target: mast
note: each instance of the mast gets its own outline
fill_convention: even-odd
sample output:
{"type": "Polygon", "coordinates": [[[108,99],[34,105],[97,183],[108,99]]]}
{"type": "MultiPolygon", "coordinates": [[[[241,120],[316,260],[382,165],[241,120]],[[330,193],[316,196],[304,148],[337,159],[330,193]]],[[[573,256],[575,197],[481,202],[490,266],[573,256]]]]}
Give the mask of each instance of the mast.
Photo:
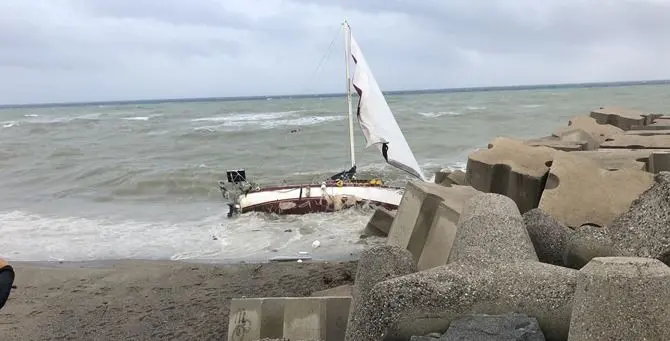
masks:
{"type": "Polygon", "coordinates": [[[354,129],[354,124],[352,108],[351,82],[350,69],[350,64],[349,59],[351,55],[351,34],[350,27],[346,19],[343,24],[344,29],[345,49],[345,56],[346,78],[346,95],[348,108],[349,130],[350,153],[351,163],[351,167],[355,166],[355,152],[354,129]]]}

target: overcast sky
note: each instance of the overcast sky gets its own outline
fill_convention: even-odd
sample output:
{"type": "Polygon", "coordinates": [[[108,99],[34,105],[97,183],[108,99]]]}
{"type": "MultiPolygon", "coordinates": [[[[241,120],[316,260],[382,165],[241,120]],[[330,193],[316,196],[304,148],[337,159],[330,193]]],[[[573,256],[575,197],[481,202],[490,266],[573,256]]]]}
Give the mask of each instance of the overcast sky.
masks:
{"type": "Polygon", "coordinates": [[[50,102],[337,92],[344,89],[343,36],[338,34],[341,21],[347,16],[357,40],[383,90],[576,82],[663,79],[670,77],[670,0],[276,0],[0,0],[0,104],[50,102]],[[324,56],[329,56],[318,73],[317,67],[324,56]]]}

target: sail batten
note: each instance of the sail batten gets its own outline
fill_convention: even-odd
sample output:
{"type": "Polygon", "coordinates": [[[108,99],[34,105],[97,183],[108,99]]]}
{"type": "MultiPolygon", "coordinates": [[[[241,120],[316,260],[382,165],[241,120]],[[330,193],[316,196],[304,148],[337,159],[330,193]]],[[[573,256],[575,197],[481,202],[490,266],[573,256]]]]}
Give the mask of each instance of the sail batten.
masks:
{"type": "Polygon", "coordinates": [[[368,65],[353,35],[349,32],[350,53],[355,65],[355,69],[352,80],[352,84],[359,97],[356,115],[362,132],[366,140],[366,148],[377,146],[386,162],[391,165],[412,175],[422,180],[427,181],[393,114],[368,65]]]}

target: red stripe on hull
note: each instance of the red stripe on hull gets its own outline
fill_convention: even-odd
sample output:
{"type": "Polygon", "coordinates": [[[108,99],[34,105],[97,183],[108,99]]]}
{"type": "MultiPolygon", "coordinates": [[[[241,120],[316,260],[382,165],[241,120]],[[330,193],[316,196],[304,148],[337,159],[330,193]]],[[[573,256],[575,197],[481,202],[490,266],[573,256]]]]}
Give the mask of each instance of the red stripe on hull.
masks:
{"type": "MultiPolygon", "coordinates": [[[[308,199],[274,201],[245,207],[240,210],[240,213],[255,212],[272,213],[284,215],[297,214],[295,215],[314,213],[323,213],[336,212],[335,205],[332,203],[329,204],[325,198],[310,198],[308,199]]],[[[397,205],[371,201],[362,201],[350,206],[342,205],[342,209],[349,208],[355,206],[361,207],[368,206],[375,207],[380,206],[389,210],[393,210],[397,209],[397,205]]]]}

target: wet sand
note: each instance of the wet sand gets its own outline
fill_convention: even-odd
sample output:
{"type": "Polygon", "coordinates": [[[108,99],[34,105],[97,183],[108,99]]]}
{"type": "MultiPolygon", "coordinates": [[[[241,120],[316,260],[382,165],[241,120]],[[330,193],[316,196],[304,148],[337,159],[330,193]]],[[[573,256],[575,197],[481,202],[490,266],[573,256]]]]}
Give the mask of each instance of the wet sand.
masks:
{"type": "Polygon", "coordinates": [[[353,283],[356,267],[356,261],[330,262],[231,264],[203,264],[169,261],[120,260],[112,261],[57,263],[35,263],[13,262],[16,273],[16,286],[4,308],[0,309],[0,340],[226,340],[230,298],[237,297],[294,296],[308,296],[316,291],[353,283]]]}

